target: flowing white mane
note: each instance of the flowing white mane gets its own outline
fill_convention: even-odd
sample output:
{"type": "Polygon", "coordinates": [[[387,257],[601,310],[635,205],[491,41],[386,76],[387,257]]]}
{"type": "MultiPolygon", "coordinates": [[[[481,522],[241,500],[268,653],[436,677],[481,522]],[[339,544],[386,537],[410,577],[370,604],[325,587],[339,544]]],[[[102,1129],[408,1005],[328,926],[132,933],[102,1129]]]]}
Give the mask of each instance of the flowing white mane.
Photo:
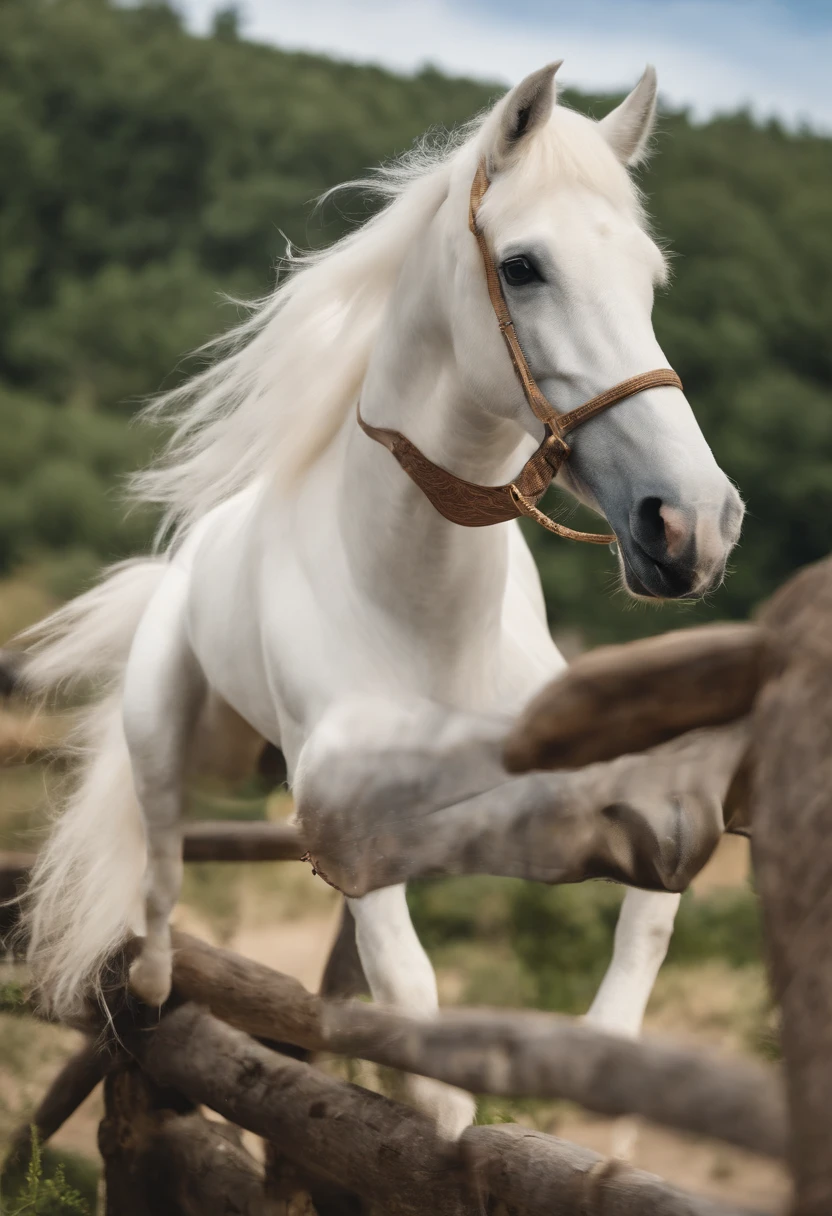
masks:
{"type": "MultiPolygon", "coordinates": [[[[304,472],[333,437],[357,399],[381,321],[405,257],[447,195],[455,160],[474,142],[487,139],[493,114],[468,125],[441,145],[420,144],[415,151],[366,180],[349,184],[387,198],[386,205],[366,223],[324,251],[287,258],[289,273],[242,324],[205,347],[222,355],[213,365],[150,405],[145,417],[171,423],[174,430],[162,460],[133,478],[135,497],[164,507],[163,530],[186,531],[198,518],[265,474],[287,486],[304,472]]],[[[606,146],[594,122],[562,106],[555,106],[550,120],[516,170],[518,191],[544,189],[546,182],[565,177],[606,194],[617,205],[641,212],[637,188],[606,146]]]]}

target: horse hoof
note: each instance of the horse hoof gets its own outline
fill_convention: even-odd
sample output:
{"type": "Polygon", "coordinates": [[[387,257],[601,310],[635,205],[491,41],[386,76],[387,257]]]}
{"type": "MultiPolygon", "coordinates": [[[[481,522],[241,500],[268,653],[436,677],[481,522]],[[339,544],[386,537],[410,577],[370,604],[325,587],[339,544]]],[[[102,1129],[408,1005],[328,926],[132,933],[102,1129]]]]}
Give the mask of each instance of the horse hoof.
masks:
{"type": "Polygon", "coordinates": [[[159,1007],[165,1003],[171,992],[171,953],[167,950],[145,951],[135,960],[130,969],[129,986],[132,992],[147,1005],[159,1007]]]}

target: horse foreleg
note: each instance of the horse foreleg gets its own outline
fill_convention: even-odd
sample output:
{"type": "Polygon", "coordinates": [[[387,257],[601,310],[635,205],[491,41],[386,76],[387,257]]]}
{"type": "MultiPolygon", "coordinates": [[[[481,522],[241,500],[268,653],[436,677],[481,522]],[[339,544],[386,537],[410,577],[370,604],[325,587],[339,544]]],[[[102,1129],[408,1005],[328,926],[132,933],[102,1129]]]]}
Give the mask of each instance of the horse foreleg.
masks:
{"type": "Polygon", "coordinates": [[[647,1005],[660,968],[667,953],[681,896],[677,893],[652,892],[631,888],[627,892],[621,907],[615,933],[612,959],[586,1019],[601,1028],[632,1036],[638,1036],[647,1005]]]}
{"type": "MultiPolygon", "coordinates": [[[[587,1016],[590,1021],[605,1029],[632,1036],[638,1035],[657,975],[668,949],[680,900],[680,894],[630,889],[625,896],[616,929],[612,959],[587,1016]]],[[[638,804],[640,787],[652,792],[663,787],[671,797],[687,783],[678,779],[686,767],[692,773],[687,782],[707,787],[714,807],[722,805],[746,745],[746,728],[741,724],[699,731],[657,748],[640,758],[641,775],[637,775],[629,796],[638,804]]],[[[708,855],[707,830],[704,835],[702,858],[708,855]]],[[[689,869],[691,878],[701,863],[697,858],[689,869]]],[[[715,829],[721,828],[721,819],[713,824],[715,829]]]]}
{"type": "MultiPolygon", "coordinates": [[[[345,827],[376,784],[409,802],[414,788],[424,776],[436,798],[452,800],[501,780],[500,743],[504,731],[489,720],[475,720],[458,714],[451,721],[445,711],[424,703],[402,706],[375,699],[334,706],[305,743],[293,784],[299,823],[317,823],[316,808],[326,804],[345,827]],[[387,769],[388,749],[394,740],[405,741],[406,754],[397,758],[392,784],[387,769]]],[[[357,951],[374,1000],[418,1016],[430,1016],[439,1008],[434,970],[412,926],[403,884],[389,884],[347,901],[355,922],[357,951]]],[[[433,1116],[443,1134],[456,1138],[473,1119],[475,1103],[470,1095],[429,1078],[409,1075],[404,1082],[412,1103],[433,1116]]]]}
{"type": "Polygon", "coordinates": [[[139,626],[126,671],[124,693],[124,724],[136,793],[143,815],[147,848],[145,883],[145,934],[141,952],[131,967],[130,984],[136,995],[149,1004],[161,1005],[169,994],[171,979],[170,917],[180,894],[182,871],[181,817],[184,777],[191,738],[204,691],[204,680],[188,644],[184,622],[184,608],[187,585],[180,571],[172,570],[162,583],[139,626]]]}
{"type": "MultiPolygon", "coordinates": [[[[412,924],[407,904],[404,884],[373,892],[361,898],[347,900],[356,923],[356,941],[360,958],[374,1001],[397,1007],[415,1017],[430,1016],[438,1011],[438,997],[434,970],[412,924]]],[[[406,1094],[414,1104],[435,1118],[440,1132],[455,1139],[472,1122],[475,1109],[474,1099],[462,1091],[428,1078],[408,1074],[405,1082],[406,1094]]]]}

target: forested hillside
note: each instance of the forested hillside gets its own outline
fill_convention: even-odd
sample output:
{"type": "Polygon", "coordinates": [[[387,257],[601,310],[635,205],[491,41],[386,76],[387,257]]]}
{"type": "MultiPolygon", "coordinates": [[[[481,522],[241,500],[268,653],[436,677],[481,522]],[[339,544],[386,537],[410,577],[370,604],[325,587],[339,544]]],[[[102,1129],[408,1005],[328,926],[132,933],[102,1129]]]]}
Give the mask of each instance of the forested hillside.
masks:
{"type": "MultiPolygon", "coordinates": [[[[124,521],[115,488],[118,475],[146,458],[160,438],[128,423],[142,396],[174,383],[190,366],[184,354],[237,318],[219,293],[248,297],[268,291],[285,237],[307,248],[333,238],[363,214],[364,203],[330,205],[314,214],[311,201],[325,189],[408,147],[427,127],[456,125],[500,92],[496,85],[444,78],[431,69],[411,78],[245,43],[227,13],[209,38],[192,38],[164,3],[117,10],[106,0],[2,0],[0,21],[0,573],[69,553],[79,572],[146,542],[152,522],[137,512],[124,521]]],[[[655,305],[658,334],[721,461],[749,501],[749,521],[727,585],[700,614],[743,615],[795,567],[828,551],[832,490],[832,141],[806,132],[795,135],[737,114],[696,127],[679,113],[664,116],[656,155],[642,176],[658,232],[676,253],[674,283],[655,305]]],[[[627,601],[611,592],[613,561],[608,553],[538,534],[534,536],[554,624],[580,628],[590,640],[626,636],[691,621],[691,609],[625,612],[627,601]]],[[[600,116],[613,100],[568,95],[570,103],[600,116]]],[[[540,59],[555,57],[558,47],[545,47],[540,59]]]]}

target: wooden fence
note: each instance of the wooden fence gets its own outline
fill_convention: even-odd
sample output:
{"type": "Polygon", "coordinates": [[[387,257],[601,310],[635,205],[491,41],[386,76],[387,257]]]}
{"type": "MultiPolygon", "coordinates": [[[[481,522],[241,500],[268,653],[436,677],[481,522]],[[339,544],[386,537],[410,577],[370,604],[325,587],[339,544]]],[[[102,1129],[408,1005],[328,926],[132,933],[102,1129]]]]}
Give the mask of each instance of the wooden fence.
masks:
{"type": "MultiPolygon", "coordinates": [[[[624,1040],[550,1014],[452,1010],[425,1022],[348,999],[362,984],[347,917],[318,996],[269,968],[181,934],[176,937],[173,997],[160,1015],[131,1003],[123,983],[130,950],[113,961],[108,1020],[93,1015],[89,1043],[61,1072],[35,1114],[39,1134],[48,1139],[103,1077],[106,1111],[100,1134],[109,1216],[303,1213],[466,1214],[505,1216],[726,1216],[737,1209],[679,1191],[661,1180],[556,1138],[517,1127],[470,1127],[457,1142],[445,1141],[427,1117],[380,1094],[335,1079],[314,1065],[311,1053],[334,1053],[429,1076],[479,1093],[569,1099],[606,1116],[630,1114],[785,1160],[794,1179],[794,1216],[828,1216],[832,1211],[832,712],[832,564],[826,562],[803,572],[776,596],[755,625],[696,631],[592,654],[544,692],[514,733],[507,754],[514,770],[606,760],[696,728],[732,730],[737,715],[750,715],[749,747],[736,773],[731,802],[739,824],[753,823],[752,846],[774,991],[782,1009],[784,1070],[730,1060],[664,1043],[624,1040]],[[267,1144],[265,1168],[246,1151],[238,1129],[254,1132],[267,1144]],[[206,1119],[204,1106],[225,1117],[227,1124],[206,1119]]],[[[237,824],[196,826],[186,838],[186,856],[198,860],[300,857],[302,845],[290,828],[237,824]]],[[[25,857],[6,867],[7,884],[20,877],[25,857]]],[[[25,1154],[29,1131],[21,1130],[14,1152],[25,1154]]]]}

